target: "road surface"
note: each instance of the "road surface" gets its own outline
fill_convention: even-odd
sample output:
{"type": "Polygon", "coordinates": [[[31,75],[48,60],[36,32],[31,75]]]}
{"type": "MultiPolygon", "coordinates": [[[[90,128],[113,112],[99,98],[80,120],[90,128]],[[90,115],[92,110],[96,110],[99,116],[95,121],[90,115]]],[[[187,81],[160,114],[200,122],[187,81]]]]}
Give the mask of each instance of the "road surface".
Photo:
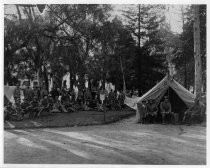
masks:
{"type": "Polygon", "coordinates": [[[4,130],[4,160],[5,164],[9,163],[22,164],[90,164],[148,164],[152,165],[161,164],[168,164],[172,165],[177,164],[188,164],[192,165],[197,164],[206,164],[206,128],[199,126],[184,126],[166,125],[154,124],[146,125],[134,124],[134,118],[130,118],[113,124],[97,126],[72,127],[68,128],[38,129],[12,130],[4,130]]]}

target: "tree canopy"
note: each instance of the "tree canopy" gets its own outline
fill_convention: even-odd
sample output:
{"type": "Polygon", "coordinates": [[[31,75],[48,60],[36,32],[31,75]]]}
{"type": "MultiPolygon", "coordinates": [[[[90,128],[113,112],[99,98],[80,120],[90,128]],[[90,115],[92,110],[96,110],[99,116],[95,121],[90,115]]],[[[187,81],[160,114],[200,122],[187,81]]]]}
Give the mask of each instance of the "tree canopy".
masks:
{"type": "MultiPolygon", "coordinates": [[[[4,83],[14,84],[18,78],[26,77],[31,80],[37,76],[41,83],[44,81],[46,88],[48,85],[48,79],[49,75],[59,81],[55,84],[61,87],[61,80],[64,74],[68,71],[71,76],[71,88],[75,85],[82,90],[84,86],[84,76],[88,76],[90,82],[97,87],[99,81],[103,82],[101,87],[105,87],[105,82],[110,82],[114,84],[117,90],[123,90],[123,74],[124,76],[127,90],[138,89],[140,94],[145,93],[168,73],[169,65],[168,57],[172,60],[171,64],[175,65],[175,78],[179,78],[182,83],[187,79],[186,87],[193,85],[194,62],[193,53],[193,26],[192,10],[191,6],[186,10],[183,31],[181,34],[174,34],[170,29],[165,17],[166,5],[130,5],[128,9],[123,10],[121,17],[113,17],[112,14],[114,6],[109,4],[61,4],[39,5],[14,5],[17,10],[17,16],[9,17],[5,14],[4,21],[4,83]],[[187,74],[183,73],[187,66],[187,74]]],[[[201,35],[201,47],[202,54],[203,72],[206,70],[206,5],[200,5],[201,35]]],[[[204,81],[206,78],[204,72],[204,81]]]]}

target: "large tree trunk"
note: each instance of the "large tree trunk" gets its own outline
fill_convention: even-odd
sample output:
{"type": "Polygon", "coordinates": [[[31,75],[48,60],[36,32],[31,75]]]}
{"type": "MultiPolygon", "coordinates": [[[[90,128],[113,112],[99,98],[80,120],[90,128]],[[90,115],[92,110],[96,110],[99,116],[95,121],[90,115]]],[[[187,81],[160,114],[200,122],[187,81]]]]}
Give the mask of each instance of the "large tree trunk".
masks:
{"type": "Polygon", "coordinates": [[[199,97],[201,92],[202,86],[202,73],[201,62],[200,45],[200,26],[199,9],[199,5],[194,5],[194,51],[195,67],[195,95],[199,97]]]}
{"type": "MultiPolygon", "coordinates": [[[[184,56],[183,54],[184,60],[184,87],[187,88],[188,88],[187,81],[187,54],[185,54],[184,56]]],[[[181,8],[182,18],[182,25],[183,23],[182,28],[183,33],[184,31],[184,13],[183,4],[181,8]]]]}
{"type": "Polygon", "coordinates": [[[141,45],[140,41],[141,41],[140,28],[140,11],[141,5],[139,3],[138,8],[139,8],[138,19],[138,45],[139,49],[141,45]]]}

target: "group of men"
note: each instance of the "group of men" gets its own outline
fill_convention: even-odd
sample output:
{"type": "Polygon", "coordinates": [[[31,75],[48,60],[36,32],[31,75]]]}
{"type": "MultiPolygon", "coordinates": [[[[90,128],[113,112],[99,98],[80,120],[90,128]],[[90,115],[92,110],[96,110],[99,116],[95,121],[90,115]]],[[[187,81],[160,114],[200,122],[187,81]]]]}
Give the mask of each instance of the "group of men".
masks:
{"type": "MultiPolygon", "coordinates": [[[[180,114],[172,112],[171,104],[169,100],[168,96],[165,96],[163,100],[160,104],[159,108],[158,107],[157,103],[155,100],[151,99],[147,102],[148,101],[144,100],[140,103],[137,104],[137,122],[140,123],[144,124],[149,123],[155,123],[157,119],[159,109],[160,109],[162,124],[171,123],[177,124],[178,123],[178,119],[179,115],[180,114]]],[[[196,118],[200,118],[202,115],[202,108],[200,104],[199,105],[199,101],[196,97],[195,100],[194,105],[187,110],[184,114],[184,116],[182,122],[188,124],[186,125],[191,125],[193,119],[194,120],[196,118]]]]}
{"type": "Polygon", "coordinates": [[[27,116],[31,119],[33,119],[40,116],[42,113],[46,112],[50,114],[52,114],[52,112],[68,112],[67,109],[70,111],[76,111],[70,105],[70,101],[69,104],[69,108],[67,105],[66,93],[64,92],[58,92],[58,95],[53,95],[50,93],[49,95],[46,89],[42,89],[39,93],[37,88],[33,88],[28,87],[23,90],[24,96],[23,102],[21,102],[21,90],[19,86],[18,85],[14,91],[14,97],[15,101],[14,105],[10,102],[5,106],[4,115],[5,120],[22,120],[26,114],[30,114],[27,116]],[[59,99],[59,96],[61,96],[61,99],[59,99]]]}
{"type": "Polygon", "coordinates": [[[11,119],[22,120],[26,114],[30,114],[27,116],[32,119],[39,117],[43,113],[47,113],[51,115],[54,112],[74,112],[78,110],[89,110],[91,109],[104,110],[104,108],[113,109],[122,109],[124,102],[124,95],[121,93],[113,92],[113,90],[104,96],[104,101],[100,100],[100,96],[101,92],[90,92],[89,88],[83,91],[79,91],[77,95],[74,90],[69,90],[64,87],[62,89],[54,87],[49,93],[44,86],[41,90],[38,88],[32,88],[28,86],[23,90],[24,96],[23,102],[21,102],[21,89],[18,85],[14,91],[14,96],[15,102],[14,106],[10,101],[5,107],[5,119],[11,119]]]}

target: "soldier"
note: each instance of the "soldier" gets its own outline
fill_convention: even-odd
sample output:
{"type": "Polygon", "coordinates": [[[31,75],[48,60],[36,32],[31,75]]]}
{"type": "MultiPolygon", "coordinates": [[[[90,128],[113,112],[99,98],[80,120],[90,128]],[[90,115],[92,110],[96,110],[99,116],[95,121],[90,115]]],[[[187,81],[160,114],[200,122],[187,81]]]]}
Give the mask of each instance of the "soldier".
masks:
{"type": "Polygon", "coordinates": [[[24,119],[24,115],[28,113],[29,113],[29,111],[30,107],[29,109],[30,103],[29,102],[26,98],[22,100],[24,101],[21,103],[21,114],[24,119]]]}
{"type": "Polygon", "coordinates": [[[84,94],[85,103],[88,107],[92,98],[91,95],[91,93],[87,87],[84,94]]]}
{"type": "Polygon", "coordinates": [[[29,117],[30,119],[34,118],[38,115],[39,109],[39,103],[36,96],[34,96],[32,102],[31,100],[30,105],[29,109],[30,107],[29,117]]]}
{"type": "Polygon", "coordinates": [[[45,84],[42,89],[40,95],[41,93],[41,99],[42,99],[46,96],[48,96],[48,92],[45,87],[45,84]]]}
{"type": "Polygon", "coordinates": [[[49,110],[48,99],[46,95],[45,95],[43,99],[41,99],[40,104],[40,108],[37,116],[38,118],[41,114],[42,113],[45,111],[48,111],[49,110]]]}
{"type": "Polygon", "coordinates": [[[196,98],[194,100],[194,105],[185,112],[184,115],[183,122],[185,122],[188,124],[186,125],[191,125],[191,122],[193,118],[197,117],[201,117],[201,115],[202,109],[200,103],[199,105],[199,100],[200,99],[196,98]]]}
{"type": "Polygon", "coordinates": [[[31,87],[30,86],[26,86],[28,87],[24,90],[24,98],[28,100],[29,102],[32,101],[34,94],[34,93],[31,87]]]}
{"type": "Polygon", "coordinates": [[[154,100],[152,99],[150,99],[147,105],[147,109],[146,116],[147,120],[149,120],[149,122],[154,123],[157,117],[157,114],[158,110],[157,105],[156,105],[154,100]]]}
{"type": "Polygon", "coordinates": [[[13,107],[11,102],[8,102],[6,106],[4,108],[4,120],[10,120],[11,119],[11,115],[16,113],[14,107],[13,107]]]}
{"type": "Polygon", "coordinates": [[[14,107],[16,112],[16,114],[15,114],[18,120],[22,120],[23,119],[22,114],[21,103],[20,99],[17,99],[17,102],[16,102],[14,107]]]}
{"type": "Polygon", "coordinates": [[[51,115],[51,111],[53,110],[54,101],[51,94],[48,96],[48,101],[50,113],[51,115]]]}
{"type": "Polygon", "coordinates": [[[21,91],[19,85],[17,85],[14,91],[14,94],[13,94],[15,102],[16,104],[16,102],[21,100],[20,95],[21,97],[21,92],[20,94],[21,91]]]}
{"type": "Polygon", "coordinates": [[[15,120],[19,121],[22,120],[21,114],[20,116],[17,111],[14,106],[13,106],[11,102],[7,102],[9,103],[4,107],[4,120],[15,120]]]}
{"type": "Polygon", "coordinates": [[[165,124],[165,117],[168,115],[170,118],[171,120],[171,117],[174,117],[174,113],[172,112],[171,111],[171,104],[167,96],[165,96],[163,101],[161,102],[160,107],[162,118],[162,124],[165,124]]]}
{"type": "Polygon", "coordinates": [[[58,98],[58,96],[56,96],[55,101],[53,108],[53,111],[57,111],[60,112],[58,111],[63,112],[67,112],[67,111],[64,106],[63,106],[58,98]]]}

